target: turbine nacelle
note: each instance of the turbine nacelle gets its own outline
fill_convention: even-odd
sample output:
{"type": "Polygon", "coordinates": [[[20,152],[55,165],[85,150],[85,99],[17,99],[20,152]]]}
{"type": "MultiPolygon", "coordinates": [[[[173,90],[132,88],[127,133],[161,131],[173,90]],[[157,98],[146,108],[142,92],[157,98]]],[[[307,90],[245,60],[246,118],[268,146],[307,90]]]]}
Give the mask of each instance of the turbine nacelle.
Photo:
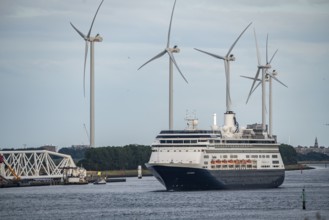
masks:
{"type": "Polygon", "coordinates": [[[103,38],[98,34],[94,37],[89,37],[88,40],[90,42],[102,42],[103,40],[103,38]]]}
{"type": "Polygon", "coordinates": [[[179,53],[180,51],[180,50],[176,44],[173,48],[166,48],[167,51],[173,53],[179,53]]]}
{"type": "Polygon", "coordinates": [[[235,58],[233,54],[230,54],[230,56],[228,56],[226,60],[229,61],[235,61],[235,58]]]}

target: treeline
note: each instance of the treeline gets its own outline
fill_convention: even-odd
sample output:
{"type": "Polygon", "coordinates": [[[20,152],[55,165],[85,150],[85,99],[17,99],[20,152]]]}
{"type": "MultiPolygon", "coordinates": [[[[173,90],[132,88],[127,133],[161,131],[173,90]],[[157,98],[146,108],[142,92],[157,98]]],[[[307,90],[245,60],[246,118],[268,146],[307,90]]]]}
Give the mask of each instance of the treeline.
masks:
{"type": "Polygon", "coordinates": [[[141,165],[145,168],[144,164],[148,162],[150,157],[151,151],[150,146],[138,145],[128,145],[121,147],[106,147],[88,148],[85,153],[85,158],[81,160],[77,163],[78,166],[82,166],[88,170],[100,170],[98,171],[107,170],[124,170],[137,169],[137,165],[141,165]]]}
{"type": "MultiPolygon", "coordinates": [[[[64,148],[60,149],[60,153],[68,154],[72,156],[78,166],[82,166],[88,170],[97,170],[101,171],[106,170],[127,170],[136,169],[138,165],[142,165],[145,169],[145,164],[149,161],[151,150],[150,146],[140,145],[127,145],[122,147],[120,146],[105,147],[89,148],[78,148],[74,147],[64,148]]],[[[279,145],[279,150],[285,165],[292,165],[297,164],[298,161],[314,161],[329,160],[329,156],[324,154],[313,152],[306,155],[298,154],[292,146],[284,144],[279,145]]]]}
{"type": "Polygon", "coordinates": [[[85,155],[86,151],[90,148],[82,147],[64,147],[66,148],[62,148],[57,152],[64,154],[71,155],[72,159],[76,162],[77,162],[85,158],[85,155]]]}
{"type": "Polygon", "coordinates": [[[282,144],[279,146],[279,150],[284,164],[286,165],[290,165],[297,164],[298,160],[297,152],[296,151],[292,146],[284,144],[282,144]]]}
{"type": "Polygon", "coordinates": [[[329,161],[329,156],[325,154],[317,152],[310,152],[305,155],[303,154],[298,154],[298,161],[329,161]]]}

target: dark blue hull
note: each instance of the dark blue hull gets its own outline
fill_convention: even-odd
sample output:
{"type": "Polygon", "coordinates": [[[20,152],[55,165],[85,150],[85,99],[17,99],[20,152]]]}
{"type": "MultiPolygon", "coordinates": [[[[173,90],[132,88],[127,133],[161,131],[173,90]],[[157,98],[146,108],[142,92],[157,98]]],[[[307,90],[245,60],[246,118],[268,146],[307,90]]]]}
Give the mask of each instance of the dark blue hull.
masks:
{"type": "Polygon", "coordinates": [[[249,189],[272,188],[278,187],[283,183],[285,175],[284,170],[213,170],[209,170],[197,168],[177,167],[146,164],[156,178],[165,186],[167,190],[181,191],[186,190],[206,190],[229,189],[249,189]]]}

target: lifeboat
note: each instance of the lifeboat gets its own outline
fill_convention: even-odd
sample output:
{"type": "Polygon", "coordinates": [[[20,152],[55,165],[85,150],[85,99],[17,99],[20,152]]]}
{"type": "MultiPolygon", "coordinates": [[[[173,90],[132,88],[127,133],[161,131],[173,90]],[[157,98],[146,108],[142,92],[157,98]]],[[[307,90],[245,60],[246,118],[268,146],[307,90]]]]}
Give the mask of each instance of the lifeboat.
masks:
{"type": "Polygon", "coordinates": [[[227,160],[224,160],[221,162],[226,163],[227,163],[227,160]]]}
{"type": "Polygon", "coordinates": [[[251,163],[253,162],[249,159],[245,162],[247,163],[251,163]]]}
{"type": "Polygon", "coordinates": [[[216,164],[221,164],[221,160],[216,160],[216,164]]]}
{"type": "Polygon", "coordinates": [[[235,164],[239,164],[241,162],[239,160],[235,160],[234,162],[235,164]]]}
{"type": "Polygon", "coordinates": [[[215,160],[211,160],[211,164],[215,164],[215,160]]]}
{"type": "Polygon", "coordinates": [[[233,163],[233,160],[228,160],[228,163],[233,163]]]}

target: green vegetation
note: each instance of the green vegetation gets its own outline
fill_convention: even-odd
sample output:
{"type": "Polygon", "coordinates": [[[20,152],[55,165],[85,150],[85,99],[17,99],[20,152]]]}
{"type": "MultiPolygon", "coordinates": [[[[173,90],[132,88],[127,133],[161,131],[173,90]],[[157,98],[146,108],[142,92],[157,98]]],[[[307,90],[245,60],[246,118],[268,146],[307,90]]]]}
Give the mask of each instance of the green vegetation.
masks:
{"type": "MultiPolygon", "coordinates": [[[[63,148],[58,152],[71,155],[74,160],[77,161],[77,166],[82,166],[88,170],[101,171],[111,171],[116,170],[120,172],[124,172],[128,170],[136,170],[138,165],[142,165],[144,170],[146,165],[144,164],[148,162],[151,152],[150,146],[140,145],[128,145],[124,146],[114,146],[91,148],[79,148],[73,147],[67,148],[63,148]]],[[[286,144],[281,144],[279,148],[283,161],[286,166],[293,165],[297,165],[297,161],[314,161],[329,160],[329,156],[324,154],[313,152],[306,155],[297,154],[295,149],[291,146],[286,144]]]]}
{"type": "Polygon", "coordinates": [[[85,154],[88,149],[89,148],[77,147],[65,147],[67,148],[62,148],[57,152],[64,154],[71,155],[71,156],[75,162],[77,162],[85,158],[85,154]]]}
{"type": "Polygon", "coordinates": [[[297,164],[297,161],[298,157],[296,151],[292,146],[284,144],[282,144],[279,146],[279,150],[282,158],[285,165],[290,165],[297,164]]]}
{"type": "Polygon", "coordinates": [[[121,147],[108,147],[88,148],[85,153],[85,158],[79,161],[77,165],[81,165],[88,170],[100,170],[98,171],[107,170],[124,170],[137,169],[137,165],[142,165],[144,169],[145,167],[144,163],[148,162],[151,152],[150,146],[138,145],[128,145],[121,147]]]}
{"type": "Polygon", "coordinates": [[[298,161],[329,161],[329,156],[325,154],[316,152],[310,152],[305,155],[301,154],[298,154],[298,161]]]}

